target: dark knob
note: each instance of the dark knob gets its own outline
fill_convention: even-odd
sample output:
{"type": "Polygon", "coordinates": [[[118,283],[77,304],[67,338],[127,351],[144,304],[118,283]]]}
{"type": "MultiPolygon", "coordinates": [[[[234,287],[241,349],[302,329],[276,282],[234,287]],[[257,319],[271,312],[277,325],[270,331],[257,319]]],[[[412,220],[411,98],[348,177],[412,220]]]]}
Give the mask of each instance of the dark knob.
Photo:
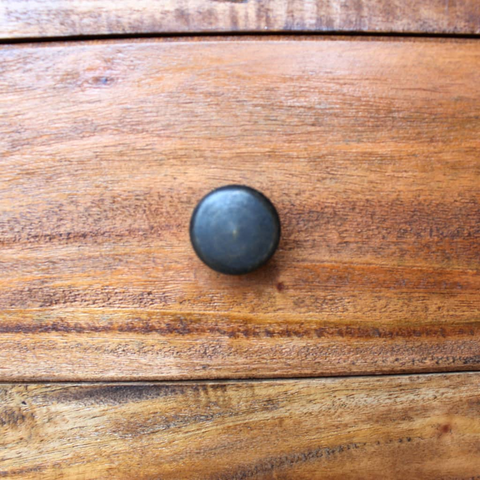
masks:
{"type": "Polygon", "coordinates": [[[276,251],[280,237],[280,223],[278,213],[270,200],[261,193],[249,187],[237,185],[231,185],[216,189],[203,198],[194,210],[190,225],[190,236],[193,247],[199,258],[212,269],[225,274],[238,275],[250,272],[264,265],[276,251]]]}

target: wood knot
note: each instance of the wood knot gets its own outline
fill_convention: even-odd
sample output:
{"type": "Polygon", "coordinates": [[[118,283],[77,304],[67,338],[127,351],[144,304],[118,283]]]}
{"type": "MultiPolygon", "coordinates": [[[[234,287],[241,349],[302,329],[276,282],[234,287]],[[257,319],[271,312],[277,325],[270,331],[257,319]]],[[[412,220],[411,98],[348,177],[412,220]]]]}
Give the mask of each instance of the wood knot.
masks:
{"type": "Polygon", "coordinates": [[[98,76],[93,78],[91,83],[94,85],[101,86],[107,86],[111,85],[115,83],[115,78],[106,76],[98,76]]]}

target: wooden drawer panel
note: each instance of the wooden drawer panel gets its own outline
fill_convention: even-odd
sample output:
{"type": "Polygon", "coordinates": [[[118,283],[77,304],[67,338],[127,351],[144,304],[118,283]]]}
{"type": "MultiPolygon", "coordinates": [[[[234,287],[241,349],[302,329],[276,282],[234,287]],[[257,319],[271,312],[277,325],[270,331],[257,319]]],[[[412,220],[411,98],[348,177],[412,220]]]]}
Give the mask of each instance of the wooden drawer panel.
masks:
{"type": "Polygon", "coordinates": [[[0,49],[0,148],[2,171],[0,178],[0,378],[4,380],[146,379],[274,377],[471,369],[479,368],[480,298],[480,46],[474,41],[417,40],[413,41],[330,40],[319,38],[292,40],[271,39],[109,42],[35,46],[5,46],[0,49]],[[197,261],[188,240],[188,222],[195,203],[209,190],[228,183],[244,183],[265,192],[277,206],[284,226],[279,252],[265,269],[239,279],[216,274],[197,261]]]}
{"type": "Polygon", "coordinates": [[[55,385],[0,385],[0,476],[15,479],[55,480],[62,479],[189,479],[293,479],[297,480],[334,479],[389,479],[456,480],[477,478],[480,471],[480,374],[452,374],[396,377],[214,383],[55,385]]]}
{"type": "Polygon", "coordinates": [[[325,0],[165,0],[158,2],[147,0],[104,0],[100,2],[81,0],[70,0],[66,3],[53,0],[0,0],[0,38],[51,37],[91,35],[175,33],[226,32],[369,32],[439,33],[480,34],[480,13],[478,0],[430,0],[426,1],[408,0],[357,0],[353,1],[325,0]]]}

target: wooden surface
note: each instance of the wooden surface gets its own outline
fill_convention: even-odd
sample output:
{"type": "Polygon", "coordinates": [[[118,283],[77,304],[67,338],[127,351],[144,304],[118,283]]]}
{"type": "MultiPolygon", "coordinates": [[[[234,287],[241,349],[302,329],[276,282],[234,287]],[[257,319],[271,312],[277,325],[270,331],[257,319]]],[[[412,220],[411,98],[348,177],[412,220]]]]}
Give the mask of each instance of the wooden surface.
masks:
{"type": "Polygon", "coordinates": [[[3,161],[0,182],[0,380],[23,380],[231,378],[274,377],[476,369],[480,368],[480,45],[475,41],[233,40],[213,41],[141,41],[32,46],[5,46],[0,49],[0,155],[3,161]],[[284,234],[275,258],[265,269],[239,279],[213,273],[195,257],[188,239],[188,222],[196,202],[212,188],[231,183],[244,183],[262,191],[278,206],[284,234]]]}
{"type": "Polygon", "coordinates": [[[164,0],[155,2],[150,0],[70,0],[66,2],[55,0],[0,0],[0,39],[92,35],[220,32],[378,32],[460,34],[480,34],[480,2],[476,0],[357,0],[353,1],[337,0],[164,0]]]}
{"type": "Polygon", "coordinates": [[[184,384],[72,385],[0,385],[0,478],[30,480],[89,479],[171,479],[236,480],[245,479],[338,480],[365,479],[466,480],[477,479],[480,471],[480,374],[456,374],[369,378],[184,384]]]}

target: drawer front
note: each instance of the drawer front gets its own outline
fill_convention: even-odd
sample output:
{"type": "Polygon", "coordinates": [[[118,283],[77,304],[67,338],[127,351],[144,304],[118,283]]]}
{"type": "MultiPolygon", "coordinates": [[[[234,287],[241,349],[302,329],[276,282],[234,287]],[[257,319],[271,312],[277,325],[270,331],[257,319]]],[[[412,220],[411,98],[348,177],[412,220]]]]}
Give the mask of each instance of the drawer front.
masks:
{"type": "Polygon", "coordinates": [[[278,381],[153,384],[86,384],[0,385],[0,475],[5,478],[28,480],[72,479],[95,480],[103,478],[185,480],[192,479],[289,479],[302,480],[379,479],[457,480],[477,479],[480,471],[478,435],[480,428],[480,374],[460,374],[393,377],[278,381]]]}
{"type": "Polygon", "coordinates": [[[479,368],[480,298],[480,49],[475,41],[436,40],[304,39],[263,38],[259,39],[117,41],[0,47],[0,144],[2,163],[0,182],[0,380],[129,380],[274,377],[475,369],[479,368]],[[195,256],[188,238],[188,223],[195,204],[211,189],[231,183],[245,184],[263,191],[277,207],[282,223],[282,239],[276,256],[264,269],[243,277],[228,277],[209,270],[195,256]]]}

